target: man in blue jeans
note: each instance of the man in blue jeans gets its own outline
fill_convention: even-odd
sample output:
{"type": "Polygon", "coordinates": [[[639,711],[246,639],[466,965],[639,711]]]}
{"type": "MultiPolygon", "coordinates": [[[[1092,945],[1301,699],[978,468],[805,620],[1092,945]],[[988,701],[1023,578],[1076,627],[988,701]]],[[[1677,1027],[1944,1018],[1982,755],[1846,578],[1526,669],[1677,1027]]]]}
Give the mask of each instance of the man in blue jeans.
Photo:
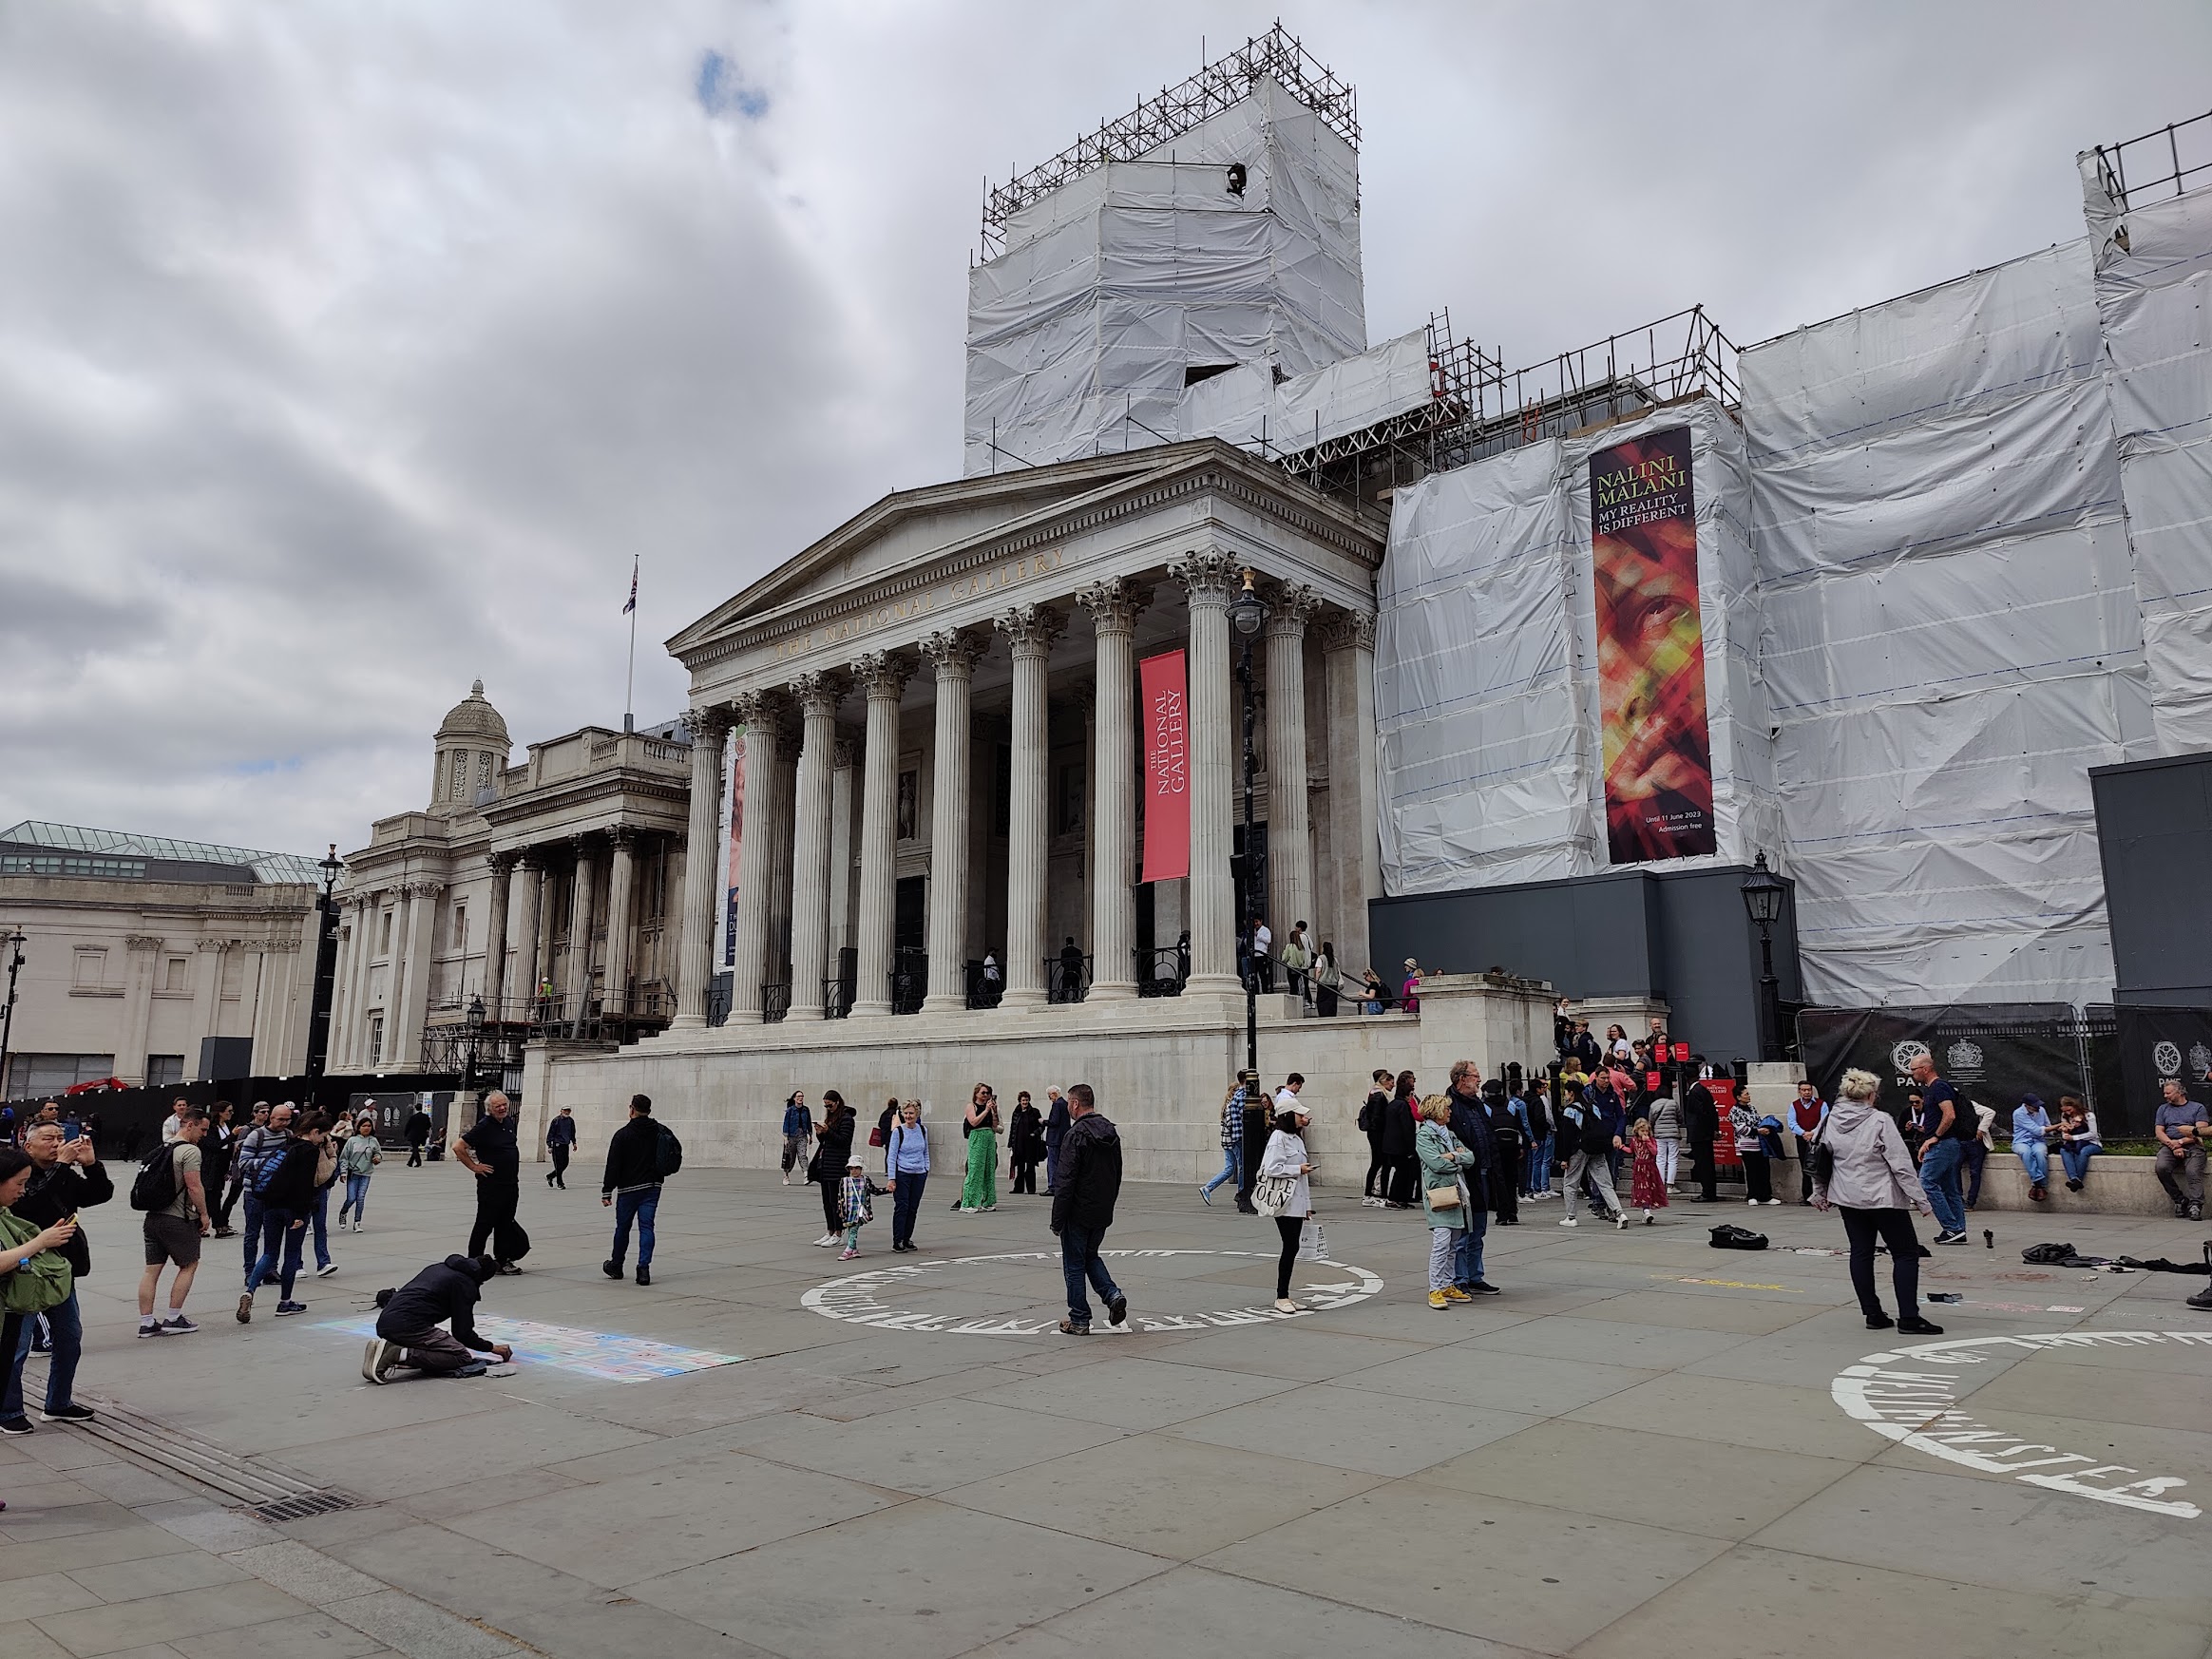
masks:
{"type": "Polygon", "coordinates": [[[1062,1334],[1088,1335],[1092,1316],[1085,1293],[1086,1285],[1096,1290],[1106,1305],[1111,1325],[1121,1326],[1127,1320],[1127,1300],[1103,1265],[1099,1246],[1112,1224],[1121,1178],[1121,1151],[1116,1127],[1096,1110],[1094,1093],[1088,1083],[1071,1085],[1065,1096],[1071,1122],[1061,1152],[1050,1229],[1060,1239],[1063,1269],[1069,1301],[1069,1315],[1058,1325],[1062,1334]]]}
{"type": "MultiPolygon", "coordinates": [[[[23,1196],[12,1206],[12,1214],[41,1230],[110,1199],[114,1186],[99,1160],[89,1135],[67,1141],[60,1122],[41,1121],[26,1132],[21,1149],[31,1158],[32,1170],[23,1196]]],[[[50,1334],[50,1357],[42,1420],[62,1422],[92,1421],[95,1413],[73,1401],[73,1385],[82,1347],[82,1318],[74,1282],[69,1296],[43,1312],[50,1334]]],[[[21,1363],[31,1348],[35,1319],[28,1314],[20,1320],[15,1353],[0,1364],[7,1380],[7,1395],[0,1402],[0,1434],[20,1435],[33,1432],[25,1413],[21,1363]]],[[[89,1273],[90,1254],[83,1226],[61,1249],[70,1265],[74,1281],[89,1273]]]]}
{"type": "Polygon", "coordinates": [[[602,1183],[602,1206],[616,1209],[616,1225],[611,1256],[601,1267],[609,1278],[621,1279],[633,1222],[637,1229],[639,1244],[636,1284],[651,1285],[651,1264],[655,1249],[657,1211],[662,1189],[662,1142],[674,1136],[651,1118],[652,1101],[641,1093],[631,1099],[629,1120],[611,1137],[602,1183]]]}
{"type": "Polygon", "coordinates": [[[1908,1069],[1921,1095],[1920,1126],[1923,1133],[1919,1168],[1920,1181],[1940,1230],[1933,1241],[1936,1245],[1959,1246],[1966,1242],[1965,1209],[1960,1178],[1965,1142],[1978,1135],[1978,1118],[1948,1081],[1939,1077],[1931,1055],[1924,1051],[1914,1056],[1908,1069]]]}

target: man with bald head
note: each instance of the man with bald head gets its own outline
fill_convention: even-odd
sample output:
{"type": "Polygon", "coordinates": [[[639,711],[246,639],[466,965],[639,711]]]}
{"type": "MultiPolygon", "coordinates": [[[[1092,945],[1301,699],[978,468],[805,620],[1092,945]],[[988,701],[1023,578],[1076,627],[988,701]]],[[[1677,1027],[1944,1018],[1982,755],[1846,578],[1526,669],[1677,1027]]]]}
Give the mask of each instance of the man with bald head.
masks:
{"type": "Polygon", "coordinates": [[[476,1179],[476,1213],[466,1254],[480,1256],[489,1245],[503,1275],[521,1272],[503,1248],[514,1230],[519,1200],[519,1151],[509,1098],[496,1090],[484,1098],[484,1116],[450,1146],[454,1156],[476,1179]]]}
{"type": "MultiPolygon", "coordinates": [[[[34,1123],[24,1135],[23,1149],[34,1166],[23,1196],[10,1209],[15,1216],[42,1230],[110,1199],[113,1183],[99,1162],[89,1135],[67,1140],[58,1120],[34,1123]]],[[[82,1347],[82,1322],[74,1282],[89,1272],[90,1255],[83,1227],[61,1249],[72,1268],[72,1288],[66,1300],[44,1311],[51,1336],[50,1362],[42,1418],[46,1421],[88,1421],[95,1414],[75,1402],[72,1390],[82,1347]]],[[[31,1432],[22,1399],[22,1363],[30,1346],[34,1320],[22,1319],[17,1353],[7,1369],[7,1390],[0,1398],[0,1433],[18,1435],[31,1432]]]]}

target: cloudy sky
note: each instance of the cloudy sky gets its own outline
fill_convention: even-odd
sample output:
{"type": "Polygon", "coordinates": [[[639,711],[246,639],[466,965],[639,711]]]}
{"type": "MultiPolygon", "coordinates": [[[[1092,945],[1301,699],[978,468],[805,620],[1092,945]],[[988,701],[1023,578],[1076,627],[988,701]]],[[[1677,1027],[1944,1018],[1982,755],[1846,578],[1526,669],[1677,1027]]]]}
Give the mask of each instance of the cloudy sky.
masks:
{"type": "MultiPolygon", "coordinates": [[[[1075,6],[876,0],[314,4],[306,0],[0,0],[0,826],[27,816],[309,852],[363,842],[371,819],[427,800],[430,731],[478,676],[522,742],[620,718],[630,560],[643,560],[637,704],[641,719],[680,710],[684,683],[658,641],[876,496],[958,473],[965,277],[984,181],[1032,163],[1270,20],[1273,10],[1195,1],[1075,6]]],[[[1741,343],[2081,234],[2074,153],[2204,109],[2212,8],[2168,5],[1350,4],[1284,5],[1284,20],[1360,91],[1369,334],[1400,334],[1440,306],[1516,366],[1701,300],[1741,343]]]]}

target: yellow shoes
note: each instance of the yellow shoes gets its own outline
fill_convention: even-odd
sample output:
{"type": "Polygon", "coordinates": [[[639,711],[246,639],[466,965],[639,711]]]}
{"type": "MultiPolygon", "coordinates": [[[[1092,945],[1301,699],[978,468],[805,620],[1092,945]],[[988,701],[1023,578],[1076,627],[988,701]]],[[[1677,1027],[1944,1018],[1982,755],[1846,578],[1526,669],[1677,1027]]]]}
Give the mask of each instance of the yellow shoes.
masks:
{"type": "Polygon", "coordinates": [[[1451,1303],[1444,1291],[1432,1289],[1428,1296],[1428,1305],[1435,1310],[1446,1310],[1451,1306],[1451,1303]]]}
{"type": "Polygon", "coordinates": [[[1447,1287],[1440,1292],[1448,1303],[1458,1304],[1473,1302],[1473,1298],[1470,1294],[1459,1289],[1456,1286],[1447,1287]]]}

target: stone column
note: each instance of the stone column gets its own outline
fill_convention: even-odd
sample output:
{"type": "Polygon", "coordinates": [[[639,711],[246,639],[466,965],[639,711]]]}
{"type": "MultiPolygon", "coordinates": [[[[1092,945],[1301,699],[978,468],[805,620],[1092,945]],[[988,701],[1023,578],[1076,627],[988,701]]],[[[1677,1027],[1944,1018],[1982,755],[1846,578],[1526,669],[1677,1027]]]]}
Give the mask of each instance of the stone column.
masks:
{"type": "Polygon", "coordinates": [[[396,977],[400,989],[393,1007],[387,1009],[387,1069],[401,1071],[418,1069],[423,1052],[423,1030],[426,1020],[431,963],[431,943],[437,900],[444,885],[430,880],[407,884],[404,889],[408,899],[403,933],[402,974],[396,977]]]}
{"type": "Polygon", "coordinates": [[[797,706],[787,699],[779,702],[776,719],[776,753],[760,794],[771,859],[766,894],[768,908],[767,981],[789,979],[794,892],[794,810],[797,760],[802,740],[803,715],[797,706]]]}
{"type": "Polygon", "coordinates": [[[1231,812],[1237,748],[1230,693],[1230,630],[1226,608],[1241,585],[1238,566],[1227,553],[1197,549],[1171,567],[1171,574],[1185,587],[1189,601],[1188,696],[1190,772],[1191,863],[1186,924],[1191,934],[1191,977],[1187,993],[1238,995],[1243,990],[1235,972],[1231,812]]]}
{"type": "Polygon", "coordinates": [[[1065,627],[1065,617],[1049,606],[1024,604],[995,616],[993,624],[1011,643],[1013,665],[1012,757],[1008,870],[1008,921],[1003,1007],[1016,1011],[1043,1005],[1047,997],[1044,976],[1046,889],[1048,858],[1049,755],[1046,666],[1052,644],[1065,627]]]}
{"type": "Polygon", "coordinates": [[[789,1019],[818,1021],[826,1017],[825,982],[828,958],[830,828],[836,708],[844,686],[831,675],[812,672],[799,676],[792,686],[800,700],[804,725],[796,777],[793,849],[791,987],[789,1019]]]}
{"type": "Polygon", "coordinates": [[[372,962],[376,946],[375,927],[381,913],[381,902],[374,894],[365,894],[357,900],[353,926],[353,964],[348,1008],[348,1028],[343,1058],[348,1069],[358,1071],[366,1065],[367,1008],[372,962]]]}
{"type": "Polygon", "coordinates": [[[1340,613],[1326,620],[1322,633],[1327,714],[1331,883],[1336,912],[1322,932],[1338,946],[1338,960],[1348,980],[1371,964],[1367,900],[1382,897],[1372,669],[1377,620],[1371,615],[1340,613]]]}
{"type": "Polygon", "coordinates": [[[853,904],[857,826],[855,813],[861,744],[849,728],[840,725],[833,752],[830,850],[828,973],[833,981],[839,975],[845,948],[855,945],[853,904]]]}
{"type": "Polygon", "coordinates": [[[720,708],[692,710],[685,719],[691,734],[691,772],[684,878],[679,923],[677,968],[677,1009],[671,1022],[671,1030],[705,1028],[715,920],[721,905],[721,887],[717,881],[724,745],[729,728],[727,712],[720,708]]]}
{"type": "Polygon", "coordinates": [[[543,873],[541,857],[533,850],[524,850],[517,856],[514,875],[519,901],[516,906],[517,957],[511,982],[508,986],[503,1017],[528,1020],[532,1016],[541,963],[539,944],[542,926],[543,873]]]}
{"type": "MultiPolygon", "coordinates": [[[[223,941],[202,939],[196,942],[195,984],[190,1042],[195,1048],[200,1039],[219,1034],[219,983],[222,967],[222,955],[229,948],[223,941]]],[[[187,1057],[188,1069],[196,1064],[195,1058],[187,1057]]]]}
{"type": "Polygon", "coordinates": [[[731,1024],[762,1023],[769,907],[767,888],[772,852],[767,822],[774,792],[771,781],[780,763],[775,727],[778,710],[771,693],[748,693],[738,698],[734,709],[742,725],[744,788],[738,802],[739,864],[732,954],[731,1024]]]}
{"type": "MultiPolygon", "coordinates": [[[[1285,584],[1269,597],[1266,625],[1266,700],[1268,810],[1267,916],[1278,953],[1297,921],[1314,925],[1313,863],[1309,818],[1303,642],[1307,621],[1319,602],[1315,590],[1299,584],[1285,584]]],[[[1318,948],[1317,939],[1307,941],[1308,951],[1318,948]]]]}
{"type": "Polygon", "coordinates": [[[862,759],[862,807],[856,982],[853,1017],[878,1017],[889,1015],[895,921],[897,792],[900,704],[911,668],[906,658],[880,651],[856,659],[851,668],[867,696],[867,722],[862,759]]]}
{"type": "Polygon", "coordinates": [[[488,861],[491,876],[486,940],[486,958],[480,991],[488,1020],[498,1020],[505,991],[505,978],[506,935],[510,907],[510,888],[515,878],[516,855],[509,852],[490,854],[488,861]]]}
{"type": "MultiPolygon", "coordinates": [[[[115,1074],[128,1083],[143,1084],[150,1029],[152,991],[165,955],[165,941],[158,936],[131,935],[126,937],[127,967],[128,972],[123,1051],[114,1056],[115,1074]]],[[[187,1058],[187,1069],[196,1069],[196,1056],[187,1058]]]]}
{"type": "Polygon", "coordinates": [[[326,1038],[325,1072],[330,1075],[340,1075],[345,1069],[347,1033],[352,1002],[352,980],[354,963],[355,929],[345,918],[355,907],[351,898],[339,900],[331,1010],[326,1038]]]}
{"type": "Polygon", "coordinates": [[[925,1013],[957,1012],[966,1008],[964,955],[968,896],[969,788],[971,758],[971,684],[974,665],[986,649],[986,641],[962,631],[944,629],[921,640],[922,655],[933,665],[935,677],[934,763],[927,926],[928,981],[925,1013]]]}
{"type": "Polygon", "coordinates": [[[596,860],[585,833],[575,833],[569,838],[575,854],[569,925],[569,951],[565,985],[562,988],[564,1004],[562,1017],[573,1026],[586,1017],[591,986],[590,963],[592,931],[595,919],[596,860]]]}
{"type": "Polygon", "coordinates": [[[619,1014],[628,1014],[628,997],[632,977],[630,934],[635,881],[634,860],[637,832],[630,825],[618,825],[609,830],[611,852],[603,1006],[619,1014]]]}
{"type": "Polygon", "coordinates": [[[1087,785],[1090,799],[1086,822],[1093,850],[1091,890],[1093,977],[1090,1001],[1116,1001],[1136,996],[1134,958],[1135,925],[1133,858],[1135,816],[1134,787],[1135,772],[1134,634],[1138,614],[1149,597],[1119,579],[1082,587],[1077,598],[1093,618],[1096,639],[1096,766],[1087,785]]]}

